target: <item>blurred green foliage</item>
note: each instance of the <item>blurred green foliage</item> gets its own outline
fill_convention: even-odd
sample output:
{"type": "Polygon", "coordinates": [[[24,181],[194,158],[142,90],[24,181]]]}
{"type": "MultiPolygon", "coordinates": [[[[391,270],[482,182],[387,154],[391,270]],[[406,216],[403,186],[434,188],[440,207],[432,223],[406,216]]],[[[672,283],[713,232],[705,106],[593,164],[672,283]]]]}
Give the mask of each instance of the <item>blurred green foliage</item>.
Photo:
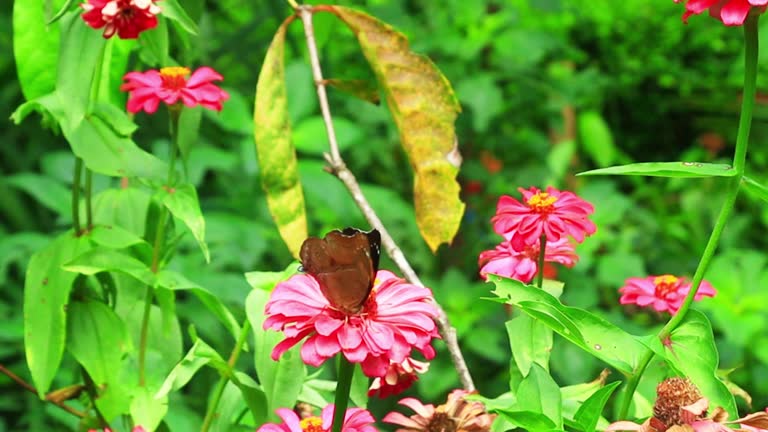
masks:
{"type": "MultiPolygon", "coordinates": [[[[453,243],[433,257],[419,235],[414,220],[408,164],[387,110],[332,90],[330,96],[344,156],[381,218],[452,320],[481,394],[494,396],[507,389],[509,352],[504,326],[509,312],[495,303],[479,300],[491,290],[477,276],[477,254],[499,242],[489,223],[499,194],[517,195],[517,187],[550,185],[576,191],[595,205],[598,232],[579,247],[580,263],[572,270],[561,269],[558,276],[565,281],[564,303],[600,312],[622,328],[638,333],[660,326],[666,318],[618,305],[618,289],[627,277],[667,273],[692,274],[720,204],[723,179],[577,178],[574,173],[611,164],[641,161],[688,160],[728,163],[734,142],[743,61],[740,28],[727,28],[707,17],[692,17],[688,25],[681,23],[682,7],[669,0],[491,0],[424,2],[409,0],[348,0],[340,4],[361,8],[407,34],[415,51],[429,55],[452,83],[464,108],[456,129],[464,162],[460,176],[468,208],[460,231],[453,243]]],[[[242,320],[248,286],[242,273],[282,269],[292,260],[270,218],[259,182],[252,134],[252,108],[256,78],[273,32],[290,11],[282,0],[260,2],[180,0],[200,29],[197,38],[170,31],[170,49],[177,59],[192,66],[211,65],[225,75],[224,87],[233,95],[221,114],[204,113],[202,132],[189,151],[185,172],[198,190],[206,222],[211,261],[206,265],[191,235],[183,237],[172,267],[220,296],[242,320]]],[[[23,275],[30,256],[71,223],[68,204],[74,162],[66,142],[32,115],[19,126],[0,124],[0,363],[29,380],[23,353],[22,300],[23,275]]],[[[720,293],[697,306],[712,319],[723,368],[735,368],[729,378],[752,395],[755,409],[768,405],[768,340],[765,334],[768,273],[765,232],[768,212],[755,197],[743,195],[726,230],[720,252],[707,277],[720,293]]],[[[323,171],[322,149],[326,144],[299,26],[292,26],[288,38],[289,106],[313,235],[347,225],[367,226],[338,180],[323,171]]],[[[44,430],[74,424],[70,417],[0,375],[0,430],[44,430]]],[[[366,79],[371,74],[349,31],[329,15],[318,14],[315,27],[327,78],[366,79]]],[[[206,370],[172,399],[168,422],[178,426],[198,423],[217,375],[206,370]]],[[[602,365],[556,337],[551,369],[560,386],[594,380],[602,365]]],[[[225,329],[199,304],[180,296],[178,308],[182,329],[193,327],[221,353],[231,348],[225,329]]],[[[412,393],[435,402],[459,383],[441,343],[438,356],[412,393]]],[[[760,98],[753,129],[748,175],[767,179],[768,151],[760,145],[768,135],[768,110],[760,98]]],[[[156,155],[167,155],[167,117],[138,115],[135,141],[156,155]]],[[[12,55],[0,56],[0,118],[6,118],[23,100],[12,55]]],[[[0,51],[12,53],[11,2],[0,2],[0,51]]],[[[77,379],[77,371],[70,357],[54,383],[54,389],[77,379]]],[[[393,405],[389,400],[371,404],[378,417],[393,405]]],[[[765,89],[768,63],[761,61],[758,89],[765,89]]],[[[115,184],[97,175],[94,188],[97,193],[115,184]]],[[[141,60],[153,64],[150,52],[143,50],[141,60]]]]}

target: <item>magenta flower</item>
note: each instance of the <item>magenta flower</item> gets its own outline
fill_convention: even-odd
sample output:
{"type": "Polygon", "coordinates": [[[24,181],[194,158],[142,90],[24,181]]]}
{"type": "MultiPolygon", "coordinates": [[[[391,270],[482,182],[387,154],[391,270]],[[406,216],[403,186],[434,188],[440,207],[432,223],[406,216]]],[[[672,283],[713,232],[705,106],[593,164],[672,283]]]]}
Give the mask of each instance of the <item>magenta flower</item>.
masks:
{"type": "MultiPolygon", "coordinates": [[[[312,416],[301,419],[294,411],[286,408],[277,409],[276,412],[283,421],[283,423],[279,424],[268,423],[261,426],[256,432],[326,432],[330,431],[332,423],[335,406],[331,403],[323,409],[320,417],[316,416],[312,416]]],[[[377,430],[373,425],[375,419],[369,411],[361,408],[349,408],[346,412],[344,422],[342,426],[342,432],[377,432],[377,430]]]]}
{"type": "Polygon", "coordinates": [[[385,375],[375,378],[369,388],[368,395],[370,397],[376,396],[380,398],[384,398],[399,394],[411,387],[414,382],[418,380],[418,375],[426,373],[429,367],[429,363],[418,361],[409,357],[400,363],[390,363],[389,367],[385,375]]]}
{"type": "Polygon", "coordinates": [[[187,79],[191,69],[184,67],[166,67],[159,70],[149,70],[145,72],[128,72],[123,78],[126,82],[120,86],[120,91],[129,91],[129,98],[127,104],[127,110],[132,113],[136,113],[142,110],[150,114],[155,112],[161,101],[171,106],[180,102],[189,107],[193,107],[198,105],[211,110],[221,111],[223,102],[229,99],[229,94],[212,82],[224,80],[222,76],[210,67],[202,67],[198,69],[187,79]]]}
{"type": "Polygon", "coordinates": [[[415,348],[428,360],[434,358],[435,352],[430,344],[432,339],[439,337],[434,321],[437,312],[430,289],[410,284],[390,272],[382,270],[377,273],[373,289],[367,301],[358,313],[348,314],[333,308],[321,292],[318,282],[309,274],[297,274],[276,286],[265,308],[266,319],[263,328],[284,331],[286,338],[272,350],[272,358],[277,360],[285,351],[304,340],[301,350],[301,358],[307,365],[318,366],[341,351],[348,361],[361,364],[363,372],[370,377],[385,377],[391,362],[402,363],[415,348]]]}
{"type": "Polygon", "coordinates": [[[473,401],[468,401],[463,398],[470,393],[464,390],[454,390],[448,396],[446,403],[437,407],[431,404],[426,405],[414,398],[405,398],[397,402],[411,409],[416,413],[409,417],[397,412],[392,412],[386,415],[381,421],[401,426],[396,432],[426,432],[441,431],[472,432],[488,432],[496,416],[487,413],[482,403],[473,401]]]}
{"type": "MultiPolygon", "coordinates": [[[[650,307],[659,312],[666,311],[673,315],[677,312],[691,288],[691,283],[685,279],[668,274],[659,276],[648,276],[644,278],[636,277],[629,278],[625,281],[625,285],[618,290],[622,293],[619,304],[635,304],[642,307],[650,307]]],[[[704,296],[713,297],[716,293],[714,288],[708,281],[702,281],[694,299],[699,302],[704,296]]]]}
{"type": "MultiPolygon", "coordinates": [[[[487,279],[487,274],[494,274],[518,280],[524,283],[529,283],[538,272],[538,262],[540,251],[540,239],[531,245],[523,245],[523,249],[519,251],[515,249],[510,241],[505,240],[494,249],[481,252],[479,256],[480,275],[483,279],[487,279]]],[[[566,238],[562,238],[556,241],[547,241],[546,245],[545,262],[557,262],[569,268],[574,266],[578,260],[573,244],[566,238]]]]}
{"type": "Polygon", "coordinates": [[[154,0],[89,0],[80,5],[85,12],[81,15],[86,24],[95,29],[104,28],[103,37],[110,38],[116,33],[120,39],[135,39],[143,31],[157,27],[157,16],[162,10],[156,5],[154,0]]]}
{"type": "Polygon", "coordinates": [[[524,245],[532,245],[539,241],[542,234],[546,235],[547,241],[555,241],[571,236],[580,244],[586,236],[593,234],[596,230],[596,225],[587,218],[594,212],[593,206],[571,192],[562,192],[552,187],[548,187],[546,192],[541,192],[538,188],[532,187],[528,190],[518,188],[523,196],[523,203],[509,196],[503,195],[498,201],[496,214],[492,219],[495,231],[500,234],[505,235],[511,234],[511,241],[515,250],[522,250],[524,245]]]}
{"type": "Polygon", "coordinates": [[[682,20],[687,23],[687,19],[692,15],[699,14],[708,9],[711,16],[729,26],[738,26],[743,24],[751,9],[754,7],[761,13],[765,11],[768,0],[674,0],[676,3],[685,2],[686,11],[683,15],[682,20]]]}

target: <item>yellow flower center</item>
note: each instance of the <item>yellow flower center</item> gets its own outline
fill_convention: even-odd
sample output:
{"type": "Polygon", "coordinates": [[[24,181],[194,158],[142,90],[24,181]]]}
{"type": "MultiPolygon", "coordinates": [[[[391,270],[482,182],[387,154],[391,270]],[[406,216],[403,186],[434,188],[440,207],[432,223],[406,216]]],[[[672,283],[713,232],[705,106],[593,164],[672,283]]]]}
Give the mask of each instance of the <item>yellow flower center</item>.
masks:
{"type": "Polygon", "coordinates": [[[173,66],[171,67],[165,67],[160,69],[160,73],[162,78],[164,87],[170,89],[177,90],[186,87],[186,78],[190,73],[190,69],[186,67],[173,66]]]}
{"type": "Polygon", "coordinates": [[[323,432],[322,425],[322,418],[315,416],[305,418],[300,421],[300,427],[303,432],[323,432]]]}
{"type": "Polygon", "coordinates": [[[678,289],[680,279],[672,275],[667,274],[654,278],[655,292],[655,296],[662,298],[678,289]]]}
{"type": "Polygon", "coordinates": [[[540,213],[548,213],[552,211],[554,203],[559,199],[545,192],[539,192],[529,198],[526,202],[529,207],[534,211],[540,213]]]}

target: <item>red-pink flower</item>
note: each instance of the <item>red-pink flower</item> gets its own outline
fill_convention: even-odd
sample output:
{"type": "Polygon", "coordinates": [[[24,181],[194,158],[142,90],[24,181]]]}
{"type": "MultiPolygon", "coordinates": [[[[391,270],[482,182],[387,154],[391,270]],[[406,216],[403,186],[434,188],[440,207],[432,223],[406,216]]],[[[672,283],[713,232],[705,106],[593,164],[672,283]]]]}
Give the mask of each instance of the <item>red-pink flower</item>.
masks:
{"type": "MultiPolygon", "coordinates": [[[[144,426],[135,426],[132,430],[131,432],[146,432],[146,430],[142,427],[144,426]]],[[[109,428],[105,428],[101,431],[106,432],[111,432],[113,431],[109,428]]],[[[88,432],[98,432],[98,430],[96,429],[89,429],[88,432]]]]}
{"type": "MultiPolygon", "coordinates": [[[[493,250],[483,251],[479,256],[480,275],[486,280],[487,274],[494,274],[518,280],[524,283],[529,283],[538,272],[538,262],[540,251],[540,239],[531,245],[523,245],[523,249],[519,251],[515,249],[510,241],[505,240],[493,250]]],[[[547,241],[546,245],[545,262],[556,262],[570,268],[574,266],[578,260],[574,247],[568,238],[562,238],[556,241],[547,241]]]]}
{"type": "Polygon", "coordinates": [[[401,363],[411,355],[412,349],[419,351],[428,360],[434,358],[435,352],[430,343],[433,338],[439,337],[434,321],[437,312],[430,289],[411,284],[387,271],[381,270],[377,274],[373,289],[362,309],[356,314],[347,314],[333,308],[321,292],[318,282],[310,274],[297,274],[276,286],[265,308],[266,319],[263,325],[264,329],[282,330],[287,337],[272,350],[272,358],[276,360],[288,349],[306,339],[301,348],[301,356],[305,363],[314,366],[318,366],[341,351],[348,361],[361,364],[363,372],[370,377],[384,377],[391,362],[401,363]]]}
{"type": "Polygon", "coordinates": [[[708,9],[711,16],[730,26],[738,26],[743,24],[748,14],[753,7],[756,7],[759,12],[765,11],[768,0],[674,0],[676,4],[685,1],[686,11],[683,15],[682,21],[687,22],[688,17],[694,14],[699,14],[708,9]]]}
{"type": "Polygon", "coordinates": [[[369,388],[368,395],[370,397],[376,396],[380,398],[384,398],[399,394],[411,387],[414,382],[418,380],[418,375],[427,372],[430,363],[418,361],[409,357],[400,363],[391,362],[385,375],[380,377],[376,377],[369,388]]]}
{"type": "Polygon", "coordinates": [[[513,247],[517,250],[522,250],[523,245],[532,245],[539,241],[542,234],[546,235],[547,241],[555,241],[571,236],[579,243],[583,241],[586,236],[593,234],[596,230],[596,225],[587,218],[595,211],[592,205],[571,192],[566,191],[562,192],[552,187],[547,187],[545,193],[533,186],[529,190],[518,188],[523,197],[523,203],[509,196],[503,195],[498,201],[496,214],[492,219],[495,231],[503,235],[511,234],[511,240],[513,247]]]}
{"type": "Polygon", "coordinates": [[[208,109],[221,111],[223,102],[229,99],[229,94],[213,83],[213,81],[220,81],[224,78],[210,67],[202,67],[198,69],[187,78],[190,73],[189,69],[185,67],[166,67],[159,70],[149,70],[145,72],[129,72],[123,78],[126,82],[120,87],[121,91],[129,91],[129,98],[127,104],[127,110],[132,113],[136,113],[142,110],[150,114],[155,112],[161,101],[170,106],[180,102],[189,107],[193,107],[199,105],[208,109]]]}
{"type": "Polygon", "coordinates": [[[83,20],[91,27],[96,29],[104,28],[103,38],[111,38],[116,32],[121,39],[136,39],[140,32],[157,27],[157,16],[162,11],[155,3],[155,0],[88,0],[79,6],[85,11],[82,15],[83,20]]]}
{"type": "MultiPolygon", "coordinates": [[[[276,412],[283,422],[279,424],[268,423],[261,426],[256,432],[326,432],[330,431],[332,423],[335,406],[329,403],[322,411],[321,416],[312,416],[301,419],[294,411],[286,408],[277,409],[276,412]]],[[[369,411],[361,408],[348,408],[345,414],[345,418],[342,427],[342,432],[377,432],[377,430],[373,425],[375,419],[369,411]]]]}
{"type": "Polygon", "coordinates": [[[437,407],[431,404],[426,405],[414,398],[405,398],[399,401],[400,404],[410,408],[416,413],[409,417],[397,412],[392,412],[386,415],[381,421],[402,426],[395,431],[400,432],[425,432],[440,431],[471,432],[488,432],[496,416],[487,413],[482,403],[464,400],[464,397],[470,393],[464,390],[454,390],[449,395],[446,403],[437,407]]]}
{"type": "MultiPolygon", "coordinates": [[[[636,304],[642,307],[651,307],[660,313],[666,311],[673,315],[677,312],[691,288],[691,283],[686,279],[667,274],[662,276],[633,277],[626,280],[624,286],[618,290],[622,293],[620,304],[636,304]]],[[[704,296],[713,297],[716,293],[714,288],[708,281],[702,281],[694,299],[699,302],[704,296]]]]}

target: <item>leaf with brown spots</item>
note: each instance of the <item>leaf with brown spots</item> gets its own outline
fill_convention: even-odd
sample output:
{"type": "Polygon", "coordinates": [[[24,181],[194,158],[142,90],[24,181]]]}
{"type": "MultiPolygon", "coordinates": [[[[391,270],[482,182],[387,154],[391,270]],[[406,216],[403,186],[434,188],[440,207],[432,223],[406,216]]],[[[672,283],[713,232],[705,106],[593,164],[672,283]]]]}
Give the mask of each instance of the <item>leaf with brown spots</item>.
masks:
{"type": "Polygon", "coordinates": [[[284,51],[286,27],[293,19],[289,18],[279,28],[272,41],[260,72],[255,95],[254,132],[262,186],[267,195],[268,206],[283,239],[294,257],[298,257],[300,246],[308,234],[304,198],[299,176],[295,149],[291,141],[291,131],[287,106],[287,92],[285,78],[284,51]]]}
{"type": "Polygon", "coordinates": [[[459,197],[460,188],[455,178],[461,163],[461,157],[458,151],[454,123],[460,108],[449,82],[428,58],[410,51],[406,37],[388,25],[364,13],[339,6],[319,6],[316,10],[328,10],[342,19],[354,32],[384,94],[388,106],[400,133],[400,138],[414,171],[414,195],[417,223],[424,239],[434,252],[441,243],[450,243],[458,230],[465,206],[459,197]]]}

